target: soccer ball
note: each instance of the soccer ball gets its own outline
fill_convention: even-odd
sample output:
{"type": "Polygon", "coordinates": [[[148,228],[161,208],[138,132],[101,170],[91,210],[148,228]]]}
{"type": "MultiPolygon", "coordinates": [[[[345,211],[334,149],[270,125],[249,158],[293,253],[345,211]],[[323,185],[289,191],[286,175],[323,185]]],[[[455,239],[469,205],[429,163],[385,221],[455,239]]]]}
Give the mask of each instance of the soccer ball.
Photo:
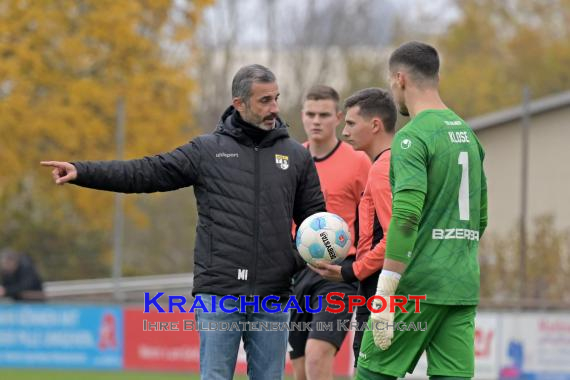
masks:
{"type": "Polygon", "coordinates": [[[347,255],[352,244],[349,227],[347,223],[339,216],[335,214],[326,212],[321,212],[312,215],[304,220],[301,224],[297,232],[296,243],[297,248],[300,254],[307,263],[311,263],[315,261],[323,261],[335,264],[341,262],[347,255]]]}

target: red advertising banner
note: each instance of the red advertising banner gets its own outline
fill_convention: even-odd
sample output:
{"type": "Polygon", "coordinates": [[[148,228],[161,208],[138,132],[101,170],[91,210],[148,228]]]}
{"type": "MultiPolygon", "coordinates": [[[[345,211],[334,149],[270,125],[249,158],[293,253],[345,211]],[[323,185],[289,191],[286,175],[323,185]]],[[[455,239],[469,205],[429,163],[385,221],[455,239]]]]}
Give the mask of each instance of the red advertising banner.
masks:
{"type": "Polygon", "coordinates": [[[161,370],[199,373],[199,333],[195,331],[184,331],[183,320],[194,320],[194,315],[189,313],[160,313],[156,312],[144,313],[142,308],[125,308],[124,315],[124,335],[125,339],[124,356],[124,369],[141,370],[161,370]],[[172,331],[175,326],[180,331],[172,331]],[[158,325],[149,325],[152,323],[158,323],[158,325]],[[159,328],[163,331],[153,331],[159,328]]]}
{"type": "MultiPolygon", "coordinates": [[[[143,308],[131,307],[124,310],[124,368],[131,370],[150,370],[190,372],[199,373],[199,331],[184,330],[184,321],[194,321],[194,313],[159,313],[155,311],[148,313],[143,313],[143,308]]],[[[335,358],[334,373],[338,376],[351,376],[353,360],[352,347],[353,332],[349,331],[347,338],[335,358]]],[[[247,365],[245,351],[240,347],[236,368],[236,373],[243,374],[247,373],[247,365]]],[[[292,374],[292,366],[287,357],[286,373],[292,374]]]]}

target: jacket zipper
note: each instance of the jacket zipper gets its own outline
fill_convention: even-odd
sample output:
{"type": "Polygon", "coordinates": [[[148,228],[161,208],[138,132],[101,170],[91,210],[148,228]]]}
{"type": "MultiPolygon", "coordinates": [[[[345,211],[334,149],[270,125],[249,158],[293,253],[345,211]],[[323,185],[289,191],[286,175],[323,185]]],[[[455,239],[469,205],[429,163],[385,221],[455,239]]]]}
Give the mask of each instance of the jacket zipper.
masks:
{"type": "Polygon", "coordinates": [[[255,294],[255,288],[257,267],[259,240],[259,211],[260,182],[259,153],[260,149],[259,146],[254,146],[255,163],[254,166],[254,179],[255,183],[254,198],[254,213],[255,211],[254,220],[254,264],[252,270],[252,275],[250,278],[250,295],[252,299],[255,294]]]}

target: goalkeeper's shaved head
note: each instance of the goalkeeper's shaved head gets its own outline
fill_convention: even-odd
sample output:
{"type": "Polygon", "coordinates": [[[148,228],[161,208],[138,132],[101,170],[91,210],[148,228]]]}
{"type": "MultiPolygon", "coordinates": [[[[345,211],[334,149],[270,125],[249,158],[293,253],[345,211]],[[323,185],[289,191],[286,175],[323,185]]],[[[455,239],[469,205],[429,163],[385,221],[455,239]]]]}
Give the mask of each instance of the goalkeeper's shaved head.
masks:
{"type": "Polygon", "coordinates": [[[412,41],[402,45],[391,54],[389,61],[389,69],[391,74],[401,70],[405,71],[410,75],[410,79],[421,88],[425,85],[437,85],[439,78],[439,69],[440,63],[437,50],[433,47],[424,43],[416,41],[412,41]]]}

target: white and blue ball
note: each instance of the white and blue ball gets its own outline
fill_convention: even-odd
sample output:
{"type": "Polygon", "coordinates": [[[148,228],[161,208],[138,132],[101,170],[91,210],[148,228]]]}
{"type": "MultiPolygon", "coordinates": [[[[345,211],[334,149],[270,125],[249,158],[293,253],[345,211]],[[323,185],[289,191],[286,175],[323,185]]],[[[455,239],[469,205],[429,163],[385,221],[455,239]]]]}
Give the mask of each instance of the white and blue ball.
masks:
{"type": "Polygon", "coordinates": [[[335,264],[339,263],[346,258],[351,246],[353,245],[348,224],[339,216],[335,214],[326,212],[321,212],[312,215],[304,220],[297,231],[296,244],[298,250],[300,254],[307,263],[311,263],[318,260],[335,264]]]}

